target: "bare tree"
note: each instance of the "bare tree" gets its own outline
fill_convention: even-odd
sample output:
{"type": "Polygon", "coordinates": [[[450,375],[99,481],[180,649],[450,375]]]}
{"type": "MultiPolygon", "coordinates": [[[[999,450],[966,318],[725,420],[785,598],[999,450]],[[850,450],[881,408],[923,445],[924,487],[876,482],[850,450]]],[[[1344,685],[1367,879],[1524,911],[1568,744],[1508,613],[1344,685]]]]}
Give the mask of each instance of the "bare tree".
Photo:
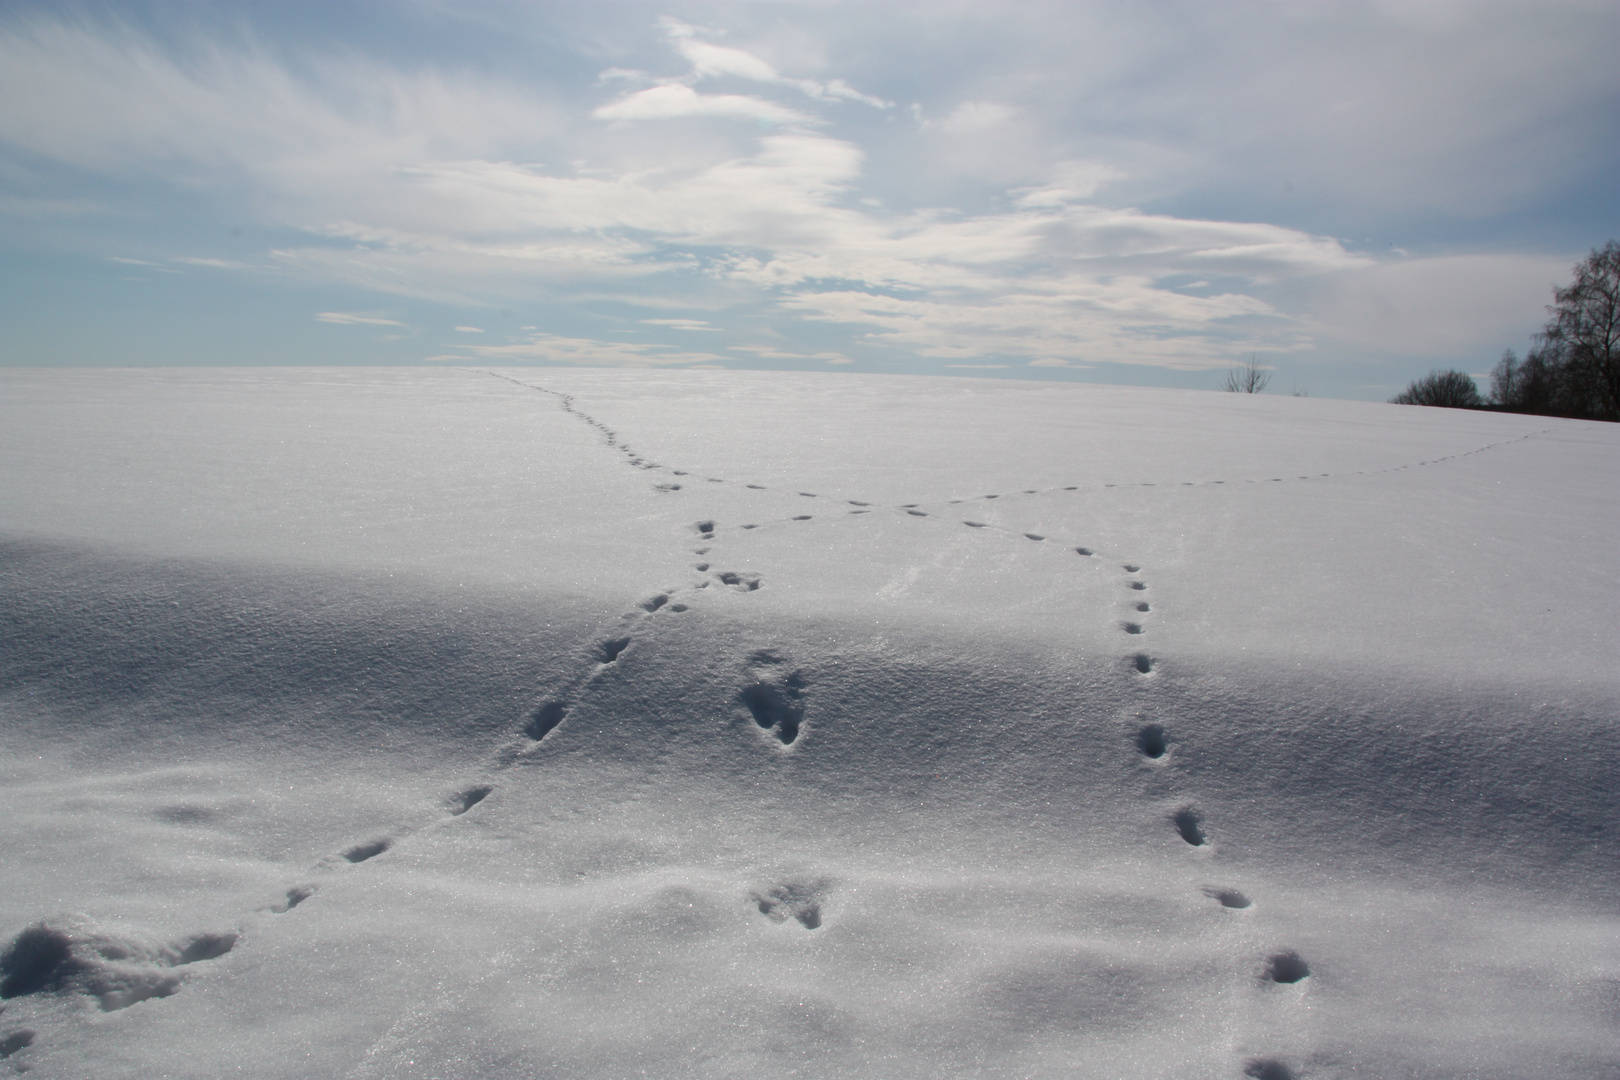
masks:
{"type": "Polygon", "coordinates": [[[1256,354],[1245,366],[1231,368],[1227,373],[1223,388],[1226,392],[1256,394],[1264,391],[1269,384],[1271,375],[1258,364],[1256,354]]]}
{"type": "Polygon", "coordinates": [[[1574,268],[1574,281],[1566,288],[1554,288],[1555,303],[1547,308],[1551,317],[1522,362],[1510,349],[1492,371],[1491,402],[1509,411],[1587,419],[1620,421],[1620,243],[1611,241],[1574,268]]]}
{"type": "Polygon", "coordinates": [[[1390,399],[1390,403],[1399,404],[1435,406],[1454,408],[1476,408],[1484,404],[1473,378],[1466,373],[1456,370],[1432,371],[1426,376],[1411,383],[1406,390],[1390,399]]]}
{"type": "Polygon", "coordinates": [[[1566,288],[1554,288],[1555,303],[1547,309],[1552,316],[1541,334],[1543,342],[1557,350],[1586,398],[1588,414],[1597,419],[1620,420],[1620,244],[1611,239],[1601,250],[1593,250],[1587,259],[1574,268],[1575,280],[1566,288]]]}

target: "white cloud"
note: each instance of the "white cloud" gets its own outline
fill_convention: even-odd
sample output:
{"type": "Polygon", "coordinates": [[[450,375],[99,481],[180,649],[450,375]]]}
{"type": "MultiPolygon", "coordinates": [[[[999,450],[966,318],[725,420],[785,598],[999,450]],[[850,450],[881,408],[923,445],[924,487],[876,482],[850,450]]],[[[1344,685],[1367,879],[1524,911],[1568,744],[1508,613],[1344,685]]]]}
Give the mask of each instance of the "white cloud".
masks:
{"type": "Polygon", "coordinates": [[[691,66],[690,80],[698,80],[729,77],[790,87],[818,100],[851,100],[882,109],[891,108],[893,103],[859,92],[839,78],[825,84],[816,80],[785,77],[766,61],[744,50],[714,44],[701,38],[699,28],[665,16],[661,21],[671,43],[691,66]]]}
{"type": "MultiPolygon", "coordinates": [[[[495,346],[458,346],[466,353],[481,360],[494,363],[537,363],[591,366],[622,366],[637,367],[721,362],[725,358],[715,354],[685,351],[658,344],[603,341],[535,333],[527,341],[495,346]]],[[[468,355],[449,355],[428,358],[432,360],[453,360],[466,362],[468,355]]]]}
{"type": "Polygon", "coordinates": [[[470,333],[475,333],[479,334],[486,333],[484,329],[478,327],[467,325],[459,325],[454,327],[455,332],[470,333]]]}
{"type": "MultiPolygon", "coordinates": [[[[1485,256],[1395,263],[1348,251],[1341,241],[1308,229],[1132,209],[1124,195],[1208,158],[1203,149],[1124,153],[1119,142],[1069,138],[1079,86],[1122,115],[1146,106],[1118,91],[1141,57],[1107,68],[1093,44],[1085,66],[1052,67],[1027,38],[1031,68],[979,80],[944,71],[927,89],[955,106],[926,130],[839,102],[889,105],[836,79],[788,77],[780,68],[823,75],[823,62],[755,38],[743,49],[674,19],[663,30],[689,70],[672,78],[610,68],[586,102],[488,78],[309,53],[294,68],[249,41],[152,40],[120,25],[44,18],[0,22],[0,155],[53,163],[116,184],[133,176],[246,209],[243,217],[306,236],[266,254],[268,266],[187,253],[168,262],[226,269],[258,269],[387,294],[469,305],[602,298],[672,313],[645,334],[733,330],[732,316],[763,317],[783,341],[741,356],[848,363],[844,352],[813,352],[790,339],[812,322],[818,348],[834,333],[900,354],[1053,368],[1102,361],[1216,369],[1251,349],[1302,350],[1316,340],[1445,350],[1514,333],[1539,317],[1549,282],[1567,277],[1567,262],[1485,256]],[[905,201],[940,159],[937,151],[1002,182],[936,208],[905,201]],[[752,123],[657,125],[658,120],[707,117],[752,123]]],[[[513,358],[574,363],[711,363],[723,358],[678,349],[542,335],[507,348],[513,358]]],[[[326,311],[318,319],[342,325],[404,326],[378,315],[326,311]]],[[[1160,81],[1143,93],[1163,107],[1171,90],[1160,81]]],[[[1204,116],[1202,102],[1182,103],[1186,116],[1204,116]]]]}
{"type": "Polygon", "coordinates": [[[615,102],[597,108],[592,115],[604,120],[655,120],[703,116],[744,118],[774,124],[803,124],[815,122],[810,115],[757,97],[732,94],[705,95],[681,83],[669,83],[637,91],[615,102]]]}
{"type": "Polygon", "coordinates": [[[322,312],[315,316],[316,320],[325,323],[339,325],[357,325],[405,327],[407,324],[380,316],[361,313],[335,312],[322,312]]]}
{"type": "Polygon", "coordinates": [[[1060,207],[1070,203],[1093,198],[1105,185],[1125,178],[1125,174],[1119,169],[1101,162],[1079,161],[1064,161],[1050,169],[1048,181],[1043,184],[1015,191],[1016,205],[1026,208],[1060,207]]]}
{"type": "Polygon", "coordinates": [[[258,268],[251,265],[232,260],[226,260],[208,257],[180,256],[174,258],[170,261],[191,265],[208,267],[218,269],[245,270],[258,268]]]}
{"type": "Polygon", "coordinates": [[[643,324],[666,327],[686,331],[719,331],[721,328],[710,325],[706,320],[672,318],[670,319],[646,319],[638,320],[643,324]]]}
{"type": "Polygon", "coordinates": [[[806,361],[817,360],[836,365],[854,364],[853,359],[839,352],[824,352],[808,353],[789,351],[773,346],[751,345],[728,346],[729,350],[747,353],[760,359],[770,359],[796,361],[806,361]]]}

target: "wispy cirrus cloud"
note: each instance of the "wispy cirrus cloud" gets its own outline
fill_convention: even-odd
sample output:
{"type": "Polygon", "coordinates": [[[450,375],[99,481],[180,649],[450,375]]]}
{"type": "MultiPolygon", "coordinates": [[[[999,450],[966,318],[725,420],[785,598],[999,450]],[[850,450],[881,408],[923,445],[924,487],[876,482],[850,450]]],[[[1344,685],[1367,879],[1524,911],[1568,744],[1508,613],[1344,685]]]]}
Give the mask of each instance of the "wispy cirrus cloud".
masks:
{"type": "MultiPolygon", "coordinates": [[[[488,311],[517,305],[556,334],[486,346],[535,362],[655,363],[922,361],[925,368],[976,362],[1057,370],[1105,361],[1192,370],[1222,366],[1253,351],[1306,353],[1326,341],[1362,348],[1383,333],[1442,350],[1479,339],[1465,330],[1472,295],[1489,295],[1493,328],[1524,321],[1507,297],[1558,260],[1505,253],[1410,259],[1390,244],[1378,255],[1292,216],[1170,210],[1166,197],[1208,149],[1067,134],[1089,107],[1204,115],[1132,60],[1084,37],[1083,60],[1044,51],[1054,31],[1021,12],[940,15],[960,38],[957,62],[923,69],[877,12],[860,16],[882,42],[860,67],[840,68],[855,38],[805,37],[809,8],[786,6],[782,36],[670,19],[605,36],[648,42],[634,63],[567,86],[440,63],[385,61],[360,50],[277,49],[254,37],[188,30],[160,37],[117,20],[59,16],[39,5],[0,22],[0,171],[38,199],[136,218],[150,211],[133,192],[161,189],[273,235],[255,249],[106,245],[151,256],[128,266],[261,271],[237,276],[275,288],[289,281],[344,290],[324,307],[358,306],[353,291],[488,311]],[[661,343],[602,342],[587,313],[606,310],[661,343]],[[1019,33],[1022,65],[989,72],[994,42],[1019,33]],[[894,86],[926,87],[928,103],[893,107],[894,86]],[[684,348],[696,332],[715,342],[713,354],[684,348]],[[665,318],[637,321],[624,307],[652,308],[665,318]],[[1424,322],[1424,304],[1456,312],[1424,322]],[[980,184],[957,198],[950,183],[980,184]]],[[[335,324],[404,327],[381,315],[332,310],[319,317],[335,324]]],[[[1563,65],[1576,45],[1534,51],[1563,65]]],[[[1461,108],[1418,97],[1414,109],[1461,108]]],[[[1049,12],[1063,26],[1090,15],[1049,12]]],[[[1539,315],[1540,290],[1522,306],[1539,315]]]]}
{"type": "Polygon", "coordinates": [[[351,325],[374,326],[403,327],[408,325],[400,321],[373,314],[342,312],[320,312],[315,317],[317,321],[335,325],[351,325]]]}
{"type": "Polygon", "coordinates": [[[461,352],[433,357],[429,360],[465,362],[470,358],[494,364],[560,364],[584,366],[638,367],[657,366],[689,366],[723,362],[727,358],[718,354],[684,350],[656,343],[615,342],[534,332],[524,340],[498,345],[461,345],[461,352]]]}

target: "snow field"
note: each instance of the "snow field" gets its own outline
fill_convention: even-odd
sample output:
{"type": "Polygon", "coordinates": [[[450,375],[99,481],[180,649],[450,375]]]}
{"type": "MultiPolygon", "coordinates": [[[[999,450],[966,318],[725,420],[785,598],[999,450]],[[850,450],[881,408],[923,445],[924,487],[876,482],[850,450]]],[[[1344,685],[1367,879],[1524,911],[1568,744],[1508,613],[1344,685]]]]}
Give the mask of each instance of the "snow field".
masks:
{"type": "Polygon", "coordinates": [[[110,1010],[59,964],[0,1011],[0,1042],[30,1033],[4,1060],[47,1075],[658,1076],[1589,1076],[1615,1068],[1615,677],[1602,660],[1614,639],[1612,435],[1598,426],[1358,405],[1109,391],[690,373],[436,373],[14,376],[28,461],[5,481],[5,799],[8,941],[42,924],[87,957],[106,941],[140,944],[136,973],[177,991],[110,1010]],[[162,951],[204,935],[236,935],[227,951],[177,967],[162,951]],[[293,419],[325,418],[316,444],[273,450],[293,419]],[[119,380],[144,410],[81,400],[119,380]],[[139,485],[94,478],[120,452],[139,485]]]}

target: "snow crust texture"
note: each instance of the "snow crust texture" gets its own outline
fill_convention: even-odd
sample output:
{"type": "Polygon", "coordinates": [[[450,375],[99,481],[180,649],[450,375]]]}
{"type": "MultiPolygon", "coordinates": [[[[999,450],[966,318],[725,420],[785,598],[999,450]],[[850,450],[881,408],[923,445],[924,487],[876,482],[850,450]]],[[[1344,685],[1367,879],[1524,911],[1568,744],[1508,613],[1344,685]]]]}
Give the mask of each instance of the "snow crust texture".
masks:
{"type": "Polygon", "coordinates": [[[8,373],[0,413],[0,762],[0,1066],[43,1076],[1120,1077],[1606,1076],[1620,1071],[1620,802],[1619,584],[1612,560],[1620,439],[1602,425],[1355,404],[1065,387],[726,373],[294,372],[8,373]]]}

